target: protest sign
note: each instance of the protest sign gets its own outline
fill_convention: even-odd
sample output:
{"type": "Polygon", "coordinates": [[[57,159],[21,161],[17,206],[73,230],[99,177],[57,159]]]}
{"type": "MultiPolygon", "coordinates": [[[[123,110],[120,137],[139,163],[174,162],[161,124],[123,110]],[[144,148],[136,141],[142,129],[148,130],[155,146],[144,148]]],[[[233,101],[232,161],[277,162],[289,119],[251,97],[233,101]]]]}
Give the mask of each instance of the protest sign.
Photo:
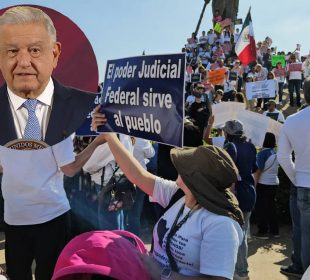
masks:
{"type": "Polygon", "coordinates": [[[238,77],[238,74],[235,72],[231,72],[230,70],[229,76],[229,80],[232,81],[237,81],[238,77]]]}
{"type": "Polygon", "coordinates": [[[213,70],[208,72],[208,81],[213,85],[222,85],[224,82],[225,74],[227,71],[228,70],[224,68],[220,68],[220,69],[213,70]]]}
{"type": "Polygon", "coordinates": [[[240,19],[238,19],[234,20],[234,25],[242,25],[243,23],[243,21],[241,17],[240,19]]]}
{"type": "MultiPolygon", "coordinates": [[[[89,112],[86,119],[84,123],[76,132],[76,136],[96,136],[98,135],[98,133],[94,131],[91,131],[91,113],[93,112],[89,112]]],[[[101,103],[101,93],[98,93],[94,101],[94,108],[101,103]]]]}
{"type": "Polygon", "coordinates": [[[275,97],[275,80],[266,80],[262,81],[259,81],[246,83],[246,96],[248,100],[251,100],[257,98],[270,98],[275,97]]]}
{"type": "Polygon", "coordinates": [[[271,47],[273,40],[269,37],[268,36],[264,39],[266,40],[262,43],[265,44],[268,48],[271,47]]]}
{"type": "Polygon", "coordinates": [[[281,62],[282,66],[285,66],[286,64],[286,62],[285,55],[272,55],[271,59],[272,63],[272,66],[275,67],[278,62],[281,62]]]}
{"type": "Polygon", "coordinates": [[[217,22],[214,27],[214,31],[217,33],[221,33],[223,28],[222,27],[220,24],[220,23],[217,22]]]}
{"type": "Polygon", "coordinates": [[[212,113],[214,116],[214,126],[218,126],[223,124],[227,121],[232,119],[236,119],[237,116],[240,110],[245,110],[245,105],[244,103],[234,102],[222,102],[217,104],[212,105],[212,113]]]}
{"type": "Polygon", "coordinates": [[[142,56],[113,60],[109,60],[107,64],[101,102],[103,110],[106,115],[108,120],[108,124],[98,129],[98,132],[108,132],[113,131],[170,145],[182,147],[183,143],[184,91],[185,57],[185,53],[181,54],[142,56]]]}
{"type": "Polygon", "coordinates": [[[269,119],[268,125],[267,132],[270,132],[274,134],[276,138],[277,142],[278,141],[282,127],[283,127],[283,124],[270,118],[269,119]]]}
{"type": "Polygon", "coordinates": [[[245,110],[245,104],[237,102],[220,102],[222,103],[212,105],[212,113],[214,116],[214,127],[216,127],[225,124],[225,122],[229,120],[236,119],[242,122],[244,127],[245,135],[255,145],[261,147],[263,146],[264,139],[266,132],[270,132],[274,133],[277,140],[281,129],[283,125],[280,123],[264,115],[258,113],[245,110]]]}
{"type": "Polygon", "coordinates": [[[246,110],[242,110],[238,112],[236,119],[240,120],[243,123],[245,136],[255,145],[261,147],[263,146],[264,139],[269,125],[269,122],[270,118],[261,114],[246,110]]]}
{"type": "Polygon", "coordinates": [[[279,77],[284,76],[286,75],[286,71],[285,68],[276,68],[272,71],[274,71],[275,77],[279,77]]]}
{"type": "Polygon", "coordinates": [[[225,19],[219,23],[223,29],[224,28],[227,26],[230,26],[232,24],[232,20],[229,18],[227,18],[225,19]]]}
{"type": "Polygon", "coordinates": [[[289,70],[290,72],[297,71],[302,71],[302,63],[290,63],[289,66],[289,70]]]}
{"type": "Polygon", "coordinates": [[[196,74],[191,74],[191,77],[190,82],[192,83],[196,83],[201,81],[201,74],[199,73],[194,73],[196,74]]]}

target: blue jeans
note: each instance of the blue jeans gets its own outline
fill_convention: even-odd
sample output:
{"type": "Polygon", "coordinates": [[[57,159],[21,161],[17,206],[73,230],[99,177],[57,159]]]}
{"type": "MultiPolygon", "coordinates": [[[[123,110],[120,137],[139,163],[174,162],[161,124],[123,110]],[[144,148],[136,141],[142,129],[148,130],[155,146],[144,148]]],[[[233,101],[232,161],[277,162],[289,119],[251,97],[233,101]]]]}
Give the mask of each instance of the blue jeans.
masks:
{"type": "Polygon", "coordinates": [[[137,188],[135,197],[135,201],[133,206],[132,209],[128,210],[129,211],[124,211],[125,225],[125,230],[126,230],[133,233],[138,236],[140,236],[140,230],[141,226],[140,222],[141,214],[143,209],[144,201],[144,196],[145,196],[144,192],[137,188]]]}
{"type": "Polygon", "coordinates": [[[293,244],[292,261],[293,265],[297,270],[304,271],[307,269],[310,264],[310,200],[310,188],[295,187],[291,189],[290,203],[290,207],[293,229],[293,236],[292,238],[293,244]]]}
{"type": "Polygon", "coordinates": [[[301,80],[295,79],[291,79],[293,80],[289,80],[288,89],[289,90],[290,102],[291,105],[294,105],[294,90],[296,93],[296,103],[299,107],[300,103],[300,94],[301,84],[301,80]]]}
{"type": "Polygon", "coordinates": [[[280,82],[282,83],[278,83],[278,88],[279,88],[278,92],[279,96],[279,102],[282,102],[283,92],[284,86],[284,82],[280,82]]]}
{"type": "Polygon", "coordinates": [[[237,262],[235,268],[235,273],[242,277],[243,277],[247,276],[249,272],[248,269],[248,264],[247,260],[248,254],[248,250],[247,237],[249,233],[250,225],[250,220],[251,212],[243,212],[244,218],[244,223],[242,227],[243,233],[244,233],[243,240],[240,246],[238,251],[237,262]]]}

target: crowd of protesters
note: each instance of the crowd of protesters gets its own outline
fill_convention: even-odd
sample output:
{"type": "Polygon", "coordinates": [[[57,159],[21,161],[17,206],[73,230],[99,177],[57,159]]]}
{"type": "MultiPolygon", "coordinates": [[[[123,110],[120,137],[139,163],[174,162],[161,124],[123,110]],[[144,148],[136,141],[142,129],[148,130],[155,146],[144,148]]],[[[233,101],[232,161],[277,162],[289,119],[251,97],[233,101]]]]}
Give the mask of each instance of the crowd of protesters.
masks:
{"type": "MultiPolygon", "coordinates": [[[[52,279],[156,279],[224,279],[244,280],[249,279],[248,252],[248,240],[250,233],[250,217],[255,208],[258,230],[253,236],[259,239],[280,238],[275,198],[279,184],[278,170],[280,164],[292,182],[291,209],[293,228],[293,245],[292,264],[280,269],[284,274],[301,276],[310,265],[309,218],[309,189],[310,175],[308,142],[310,137],[307,128],[309,118],[310,88],[310,58],[300,56],[300,45],[291,53],[277,52],[269,37],[257,44],[257,60],[249,65],[242,65],[233,50],[241,32],[237,27],[234,32],[228,25],[221,33],[210,29],[206,34],[204,30],[198,39],[194,32],[183,49],[186,54],[187,71],[185,95],[184,145],[187,149],[178,149],[125,135],[103,134],[97,137],[75,137],[74,146],[77,156],[87,153],[91,146],[92,151],[84,161],[83,168],[77,175],[64,177],[64,186],[71,208],[71,240],[59,256],[52,279]],[[215,127],[212,107],[222,102],[237,102],[244,103],[245,108],[261,113],[284,124],[277,148],[275,135],[269,132],[265,134],[262,147],[257,147],[246,137],[244,124],[238,119],[229,120],[215,127]],[[140,238],[141,234],[141,217],[146,201],[151,201],[158,220],[154,227],[152,237],[152,249],[149,256],[140,238]],[[246,82],[273,80],[275,84],[275,98],[246,100],[246,82]],[[288,88],[290,106],[303,107],[301,111],[286,120],[277,106],[283,106],[284,88],[288,88]],[[208,72],[222,68],[224,76],[222,81],[214,85],[208,81],[208,72]],[[286,66],[279,61],[274,68],[271,63],[273,54],[285,54],[286,66]],[[124,188],[119,193],[113,189],[120,181],[124,188]],[[293,70],[288,66],[292,63],[301,65],[293,70]],[[303,83],[304,101],[299,92],[303,83]],[[295,163],[290,158],[294,151],[295,163]]],[[[92,129],[109,122],[97,106],[92,115],[92,129]]],[[[30,267],[33,257],[28,255],[26,275],[23,279],[31,279],[30,267]]],[[[19,280],[19,274],[11,268],[9,277],[19,280]]],[[[214,24],[223,20],[217,10],[213,19],[214,24]]],[[[23,227],[9,229],[12,236],[23,227]]],[[[39,236],[33,227],[27,234],[39,236]]],[[[35,244],[40,250],[50,244],[35,244]]],[[[16,264],[15,255],[11,253],[11,262],[16,264]]],[[[30,13],[42,12],[25,8],[30,13]]],[[[42,275],[37,280],[47,280],[42,275]]],[[[19,255],[21,262],[26,261],[19,255]]]]}

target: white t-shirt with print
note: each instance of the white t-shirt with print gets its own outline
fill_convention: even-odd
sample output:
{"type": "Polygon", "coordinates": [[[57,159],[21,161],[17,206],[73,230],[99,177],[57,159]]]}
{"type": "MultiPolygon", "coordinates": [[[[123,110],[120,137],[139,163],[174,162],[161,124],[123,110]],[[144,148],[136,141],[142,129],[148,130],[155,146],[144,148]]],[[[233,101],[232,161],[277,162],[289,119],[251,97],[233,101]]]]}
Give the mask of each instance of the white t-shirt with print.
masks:
{"type": "MultiPolygon", "coordinates": [[[[206,275],[224,277],[229,279],[233,279],[238,250],[243,238],[243,234],[241,228],[237,222],[230,218],[212,213],[203,208],[196,209],[171,240],[171,251],[179,269],[180,274],[188,276],[193,276],[206,275]]],[[[161,266],[169,266],[169,261],[165,249],[167,236],[174,221],[185,200],[185,196],[179,200],[165,213],[154,227],[153,236],[154,240],[153,257],[158,261],[161,266]]],[[[170,200],[178,188],[175,182],[162,179],[157,177],[152,198],[154,202],[158,202],[161,206],[165,207],[169,204],[170,200]]],[[[190,210],[186,205],[183,212],[179,219],[180,222],[190,210]]]]}
{"type": "Polygon", "coordinates": [[[73,142],[71,137],[67,137],[66,139],[52,146],[39,150],[14,150],[0,145],[0,164],[3,168],[2,189],[4,200],[4,219],[7,224],[12,225],[28,225],[45,223],[67,212],[70,208],[63,184],[63,174],[60,170],[60,167],[67,165],[75,160],[73,142]]]}

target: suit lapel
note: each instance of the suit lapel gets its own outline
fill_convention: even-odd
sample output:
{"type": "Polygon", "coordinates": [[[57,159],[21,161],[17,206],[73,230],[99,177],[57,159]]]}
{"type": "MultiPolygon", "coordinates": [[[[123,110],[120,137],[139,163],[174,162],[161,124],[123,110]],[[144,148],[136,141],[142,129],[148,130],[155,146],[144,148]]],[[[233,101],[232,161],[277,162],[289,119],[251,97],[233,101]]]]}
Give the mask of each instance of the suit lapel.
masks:
{"type": "Polygon", "coordinates": [[[67,125],[67,121],[71,119],[68,116],[69,112],[68,107],[68,103],[71,97],[71,93],[58,83],[57,81],[53,80],[54,84],[54,92],[52,108],[46,133],[45,141],[49,145],[53,145],[58,143],[65,139],[68,135],[66,129],[67,125]]]}
{"type": "Polygon", "coordinates": [[[5,83],[0,89],[0,145],[4,145],[9,142],[16,139],[17,135],[15,129],[14,122],[12,114],[8,97],[7,89],[7,85],[5,83]]]}

